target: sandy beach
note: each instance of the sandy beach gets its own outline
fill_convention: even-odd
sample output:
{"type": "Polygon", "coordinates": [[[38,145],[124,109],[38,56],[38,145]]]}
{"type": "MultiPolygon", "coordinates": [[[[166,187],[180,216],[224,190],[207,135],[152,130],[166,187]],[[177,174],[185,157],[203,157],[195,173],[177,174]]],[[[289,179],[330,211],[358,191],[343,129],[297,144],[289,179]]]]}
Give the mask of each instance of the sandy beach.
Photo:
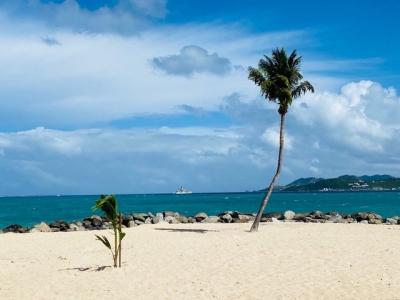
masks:
{"type": "Polygon", "coordinates": [[[400,226],[344,224],[269,223],[261,225],[258,233],[247,233],[250,224],[166,224],[148,225],[125,229],[127,235],[123,245],[123,268],[111,269],[111,258],[105,247],[95,240],[93,231],[75,232],[15,234],[0,234],[0,299],[153,299],[400,299],[400,226]]]}

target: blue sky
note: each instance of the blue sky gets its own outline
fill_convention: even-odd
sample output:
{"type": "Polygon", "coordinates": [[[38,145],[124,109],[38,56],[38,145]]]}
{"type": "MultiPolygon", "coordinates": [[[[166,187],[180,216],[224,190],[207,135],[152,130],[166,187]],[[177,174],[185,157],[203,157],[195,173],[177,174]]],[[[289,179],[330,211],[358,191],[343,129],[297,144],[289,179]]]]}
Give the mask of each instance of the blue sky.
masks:
{"type": "Polygon", "coordinates": [[[0,3],[1,70],[0,75],[0,168],[0,195],[44,194],[172,192],[182,184],[198,192],[213,191],[240,191],[263,188],[274,170],[277,147],[278,117],[275,107],[261,98],[257,89],[247,78],[247,67],[276,47],[295,49],[304,57],[303,73],[316,86],[316,93],[297,100],[288,115],[285,167],[282,174],[281,184],[305,176],[331,177],[343,174],[362,174],[385,173],[400,176],[400,124],[399,117],[400,41],[397,31],[400,24],[396,14],[400,7],[399,1],[329,1],[278,2],[274,1],[90,0],[13,0],[0,3]]]}

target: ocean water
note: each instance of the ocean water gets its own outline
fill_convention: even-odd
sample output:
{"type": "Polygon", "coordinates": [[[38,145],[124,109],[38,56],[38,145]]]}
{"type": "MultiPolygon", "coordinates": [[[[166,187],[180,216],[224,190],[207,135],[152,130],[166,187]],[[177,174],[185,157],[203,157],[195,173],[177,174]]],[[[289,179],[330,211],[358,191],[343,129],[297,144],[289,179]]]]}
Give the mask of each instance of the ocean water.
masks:
{"type": "MultiPolygon", "coordinates": [[[[213,215],[229,210],[236,210],[242,212],[256,212],[263,196],[263,193],[219,193],[205,194],[178,195],[172,194],[147,194],[117,195],[121,211],[126,213],[137,212],[161,212],[167,210],[177,211],[188,216],[203,212],[213,215]]],[[[344,213],[350,213],[364,211],[373,211],[385,217],[400,215],[400,192],[339,192],[337,193],[274,193],[267,207],[266,212],[291,210],[298,212],[307,212],[318,210],[326,212],[331,211],[336,211],[344,213]]],[[[0,228],[13,224],[20,224],[26,226],[31,226],[42,221],[50,222],[56,220],[75,221],[94,214],[91,208],[99,195],[82,196],[45,196],[23,197],[0,197],[0,228]]]]}

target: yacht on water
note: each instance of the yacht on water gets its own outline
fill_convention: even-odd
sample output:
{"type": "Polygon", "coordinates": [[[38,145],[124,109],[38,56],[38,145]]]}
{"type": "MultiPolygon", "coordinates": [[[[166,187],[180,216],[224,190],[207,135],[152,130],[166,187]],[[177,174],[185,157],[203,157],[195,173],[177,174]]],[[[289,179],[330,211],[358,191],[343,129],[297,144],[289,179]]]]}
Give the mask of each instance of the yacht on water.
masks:
{"type": "Polygon", "coordinates": [[[192,191],[184,188],[181,186],[180,188],[176,190],[175,194],[181,195],[182,194],[192,194],[192,191]]]}

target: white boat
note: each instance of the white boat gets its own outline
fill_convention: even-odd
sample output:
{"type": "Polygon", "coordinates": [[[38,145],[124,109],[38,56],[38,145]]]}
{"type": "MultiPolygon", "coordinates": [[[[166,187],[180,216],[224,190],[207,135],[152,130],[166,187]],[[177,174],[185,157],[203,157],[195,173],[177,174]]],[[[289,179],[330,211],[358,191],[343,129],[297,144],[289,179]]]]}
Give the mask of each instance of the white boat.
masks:
{"type": "Polygon", "coordinates": [[[192,194],[192,191],[184,188],[181,186],[180,188],[176,190],[175,194],[179,195],[186,194],[192,194]]]}

